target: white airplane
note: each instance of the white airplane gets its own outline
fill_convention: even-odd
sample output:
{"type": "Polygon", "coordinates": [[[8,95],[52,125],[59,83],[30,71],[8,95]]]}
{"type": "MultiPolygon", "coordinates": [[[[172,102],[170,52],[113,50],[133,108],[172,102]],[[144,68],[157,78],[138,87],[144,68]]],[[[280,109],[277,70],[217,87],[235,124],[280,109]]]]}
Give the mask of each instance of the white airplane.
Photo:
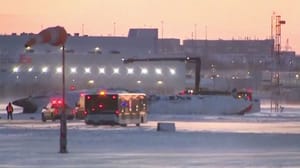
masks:
{"type": "MultiPolygon", "coordinates": [[[[245,91],[233,94],[226,92],[203,92],[198,95],[191,95],[191,94],[163,96],[159,95],[153,95],[149,96],[148,108],[150,114],[208,114],[217,115],[215,114],[226,115],[240,115],[253,112],[260,112],[260,104],[258,100],[253,100],[251,93],[245,91]]],[[[51,98],[59,96],[59,94],[47,94],[40,96],[31,96],[13,101],[14,105],[23,107],[23,113],[28,113],[41,112],[42,108],[49,102],[51,98]]],[[[89,89],[91,90],[86,90],[68,91],[66,94],[66,104],[68,107],[75,108],[81,94],[93,93],[97,93],[102,89],[89,89]]]]}

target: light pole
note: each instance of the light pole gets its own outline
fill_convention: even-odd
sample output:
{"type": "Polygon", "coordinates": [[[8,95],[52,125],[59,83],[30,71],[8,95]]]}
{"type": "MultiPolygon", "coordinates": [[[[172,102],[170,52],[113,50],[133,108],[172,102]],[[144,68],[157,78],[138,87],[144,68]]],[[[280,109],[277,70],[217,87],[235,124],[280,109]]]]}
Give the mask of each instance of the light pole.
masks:
{"type": "Polygon", "coordinates": [[[117,35],[116,34],[116,22],[113,22],[113,36],[117,35]]]}
{"type": "Polygon", "coordinates": [[[66,114],[65,106],[66,102],[65,95],[65,47],[63,44],[62,49],[62,89],[63,105],[61,117],[60,122],[60,153],[67,153],[67,129],[66,116],[65,112],[66,114]]]}
{"type": "Polygon", "coordinates": [[[161,21],[161,50],[163,54],[164,52],[164,38],[163,40],[164,36],[163,38],[164,32],[164,21],[161,21]]]}

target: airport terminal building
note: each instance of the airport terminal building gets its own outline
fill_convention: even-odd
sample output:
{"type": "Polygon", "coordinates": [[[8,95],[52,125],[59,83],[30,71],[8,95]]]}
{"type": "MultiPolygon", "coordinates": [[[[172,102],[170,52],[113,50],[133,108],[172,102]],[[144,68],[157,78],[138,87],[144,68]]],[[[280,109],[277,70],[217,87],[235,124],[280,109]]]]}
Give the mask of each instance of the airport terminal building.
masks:
{"type": "MultiPolygon", "coordinates": [[[[142,62],[127,64],[122,63],[122,59],[131,58],[145,58],[160,57],[159,50],[158,33],[158,29],[130,29],[127,37],[103,37],[79,36],[79,34],[69,35],[65,48],[66,68],[65,66],[66,86],[69,89],[102,88],[118,88],[134,90],[140,90],[148,92],[173,93],[183,89],[185,86],[185,64],[182,62],[142,62]]],[[[0,88],[5,91],[1,94],[7,94],[11,92],[31,94],[56,90],[60,90],[62,83],[62,52],[61,48],[48,45],[36,45],[32,47],[24,48],[25,43],[33,34],[24,34],[18,35],[17,34],[0,36],[1,78],[0,88]]],[[[177,53],[176,56],[180,57],[184,57],[183,53],[177,53]]]]}
{"type": "MultiPolygon", "coordinates": [[[[80,35],[77,33],[68,36],[65,48],[66,64],[66,88],[71,89],[98,88],[121,88],[133,90],[140,90],[150,93],[161,93],[165,94],[176,93],[187,87],[192,87],[194,82],[194,65],[187,62],[174,61],[144,62],[134,62],[130,64],[124,64],[122,59],[131,58],[147,58],[200,57],[202,62],[201,67],[201,85],[205,85],[205,80],[213,80],[214,89],[226,89],[251,87],[257,89],[260,87],[264,71],[272,70],[274,41],[273,39],[254,40],[248,39],[217,40],[197,39],[192,39],[182,40],[176,38],[158,39],[158,29],[152,28],[134,28],[130,29],[127,37],[109,36],[94,36],[80,35]]],[[[23,34],[0,35],[0,54],[1,76],[0,87],[3,95],[16,94],[28,95],[33,94],[61,89],[62,71],[62,52],[61,48],[48,45],[36,45],[32,47],[24,48],[24,44],[33,34],[21,33],[23,34]]],[[[285,70],[294,71],[299,67],[297,57],[295,57],[295,52],[290,51],[280,58],[285,66],[285,70]]],[[[206,87],[210,87],[211,83],[209,81],[206,87]]]]}

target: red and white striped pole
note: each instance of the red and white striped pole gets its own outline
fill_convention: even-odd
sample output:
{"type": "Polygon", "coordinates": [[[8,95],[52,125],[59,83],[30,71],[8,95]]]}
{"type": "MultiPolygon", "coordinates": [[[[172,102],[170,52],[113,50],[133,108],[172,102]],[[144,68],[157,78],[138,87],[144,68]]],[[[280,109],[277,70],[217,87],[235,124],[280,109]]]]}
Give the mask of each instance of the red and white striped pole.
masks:
{"type": "Polygon", "coordinates": [[[42,44],[44,43],[49,44],[53,46],[61,46],[62,48],[62,87],[63,107],[60,122],[60,153],[67,153],[67,126],[65,110],[65,102],[66,104],[65,97],[65,43],[67,39],[67,34],[66,30],[62,27],[58,26],[54,27],[50,27],[43,30],[39,33],[30,39],[25,43],[25,47],[32,46],[36,44],[42,44]]]}

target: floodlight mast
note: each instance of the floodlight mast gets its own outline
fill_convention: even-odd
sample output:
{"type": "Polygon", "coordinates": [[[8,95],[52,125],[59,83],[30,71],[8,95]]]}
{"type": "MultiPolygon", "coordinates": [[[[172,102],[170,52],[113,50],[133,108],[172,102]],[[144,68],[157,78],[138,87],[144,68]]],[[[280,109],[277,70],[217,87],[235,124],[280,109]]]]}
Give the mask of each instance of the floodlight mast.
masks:
{"type": "Polygon", "coordinates": [[[201,58],[199,57],[169,57],[167,58],[132,58],[122,59],[123,63],[126,64],[136,62],[147,62],[170,61],[177,61],[186,62],[195,63],[195,79],[194,94],[199,94],[200,88],[200,80],[201,62],[201,58]]]}

